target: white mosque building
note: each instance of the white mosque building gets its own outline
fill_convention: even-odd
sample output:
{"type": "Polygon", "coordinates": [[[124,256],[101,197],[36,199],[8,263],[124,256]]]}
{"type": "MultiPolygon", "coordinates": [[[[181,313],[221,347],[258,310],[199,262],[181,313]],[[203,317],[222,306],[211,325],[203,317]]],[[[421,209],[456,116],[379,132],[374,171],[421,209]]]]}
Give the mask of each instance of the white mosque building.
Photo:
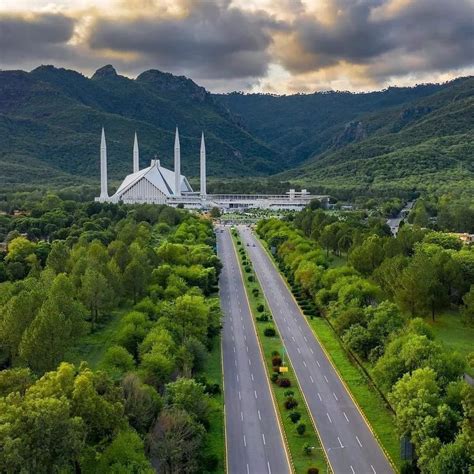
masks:
{"type": "Polygon", "coordinates": [[[133,148],[133,172],[126,177],[111,197],[108,192],[107,167],[107,152],[105,132],[102,127],[100,152],[101,193],[95,201],[102,202],[133,204],[147,203],[156,204],[165,204],[176,207],[180,205],[186,208],[203,209],[217,207],[223,210],[231,209],[261,208],[278,210],[285,209],[301,210],[313,199],[317,198],[324,201],[328,201],[328,196],[319,196],[311,195],[305,190],[298,192],[293,189],[283,195],[259,195],[235,194],[231,195],[221,194],[207,195],[206,190],[206,151],[203,133],[201,137],[200,156],[200,192],[194,192],[186,177],[181,174],[181,159],[178,127],[176,127],[174,149],[174,171],[164,168],[158,159],[151,160],[150,167],[139,170],[139,151],[137,134],[135,133],[133,148]]]}

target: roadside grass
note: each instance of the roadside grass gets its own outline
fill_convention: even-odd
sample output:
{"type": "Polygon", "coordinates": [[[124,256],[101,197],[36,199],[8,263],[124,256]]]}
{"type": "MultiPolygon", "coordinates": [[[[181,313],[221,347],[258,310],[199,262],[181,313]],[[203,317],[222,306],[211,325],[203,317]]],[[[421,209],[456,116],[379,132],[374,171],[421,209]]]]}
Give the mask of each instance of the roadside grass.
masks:
{"type": "MultiPolygon", "coordinates": [[[[326,460],[317,434],[313,425],[305,402],[292,367],[289,361],[285,358],[289,371],[280,376],[290,380],[291,387],[283,388],[274,383],[270,382],[279,412],[281,424],[284,431],[288,447],[290,451],[293,465],[296,473],[306,474],[310,467],[317,467],[320,473],[326,472],[327,468],[326,460]],[[288,389],[293,391],[298,405],[294,411],[301,413],[301,418],[297,424],[293,423],[289,417],[291,410],[287,410],[284,405],[286,398],[285,393],[288,389]],[[306,431],[302,436],[295,431],[298,423],[303,423],[306,427],[306,431]],[[314,447],[310,455],[304,453],[304,446],[314,447]]],[[[283,344],[274,321],[260,322],[255,319],[260,313],[256,308],[263,303],[266,312],[270,313],[261,288],[253,272],[247,273],[242,265],[242,257],[238,249],[244,248],[242,244],[239,245],[240,239],[235,237],[232,232],[233,243],[237,249],[238,257],[242,270],[245,285],[258,337],[264,356],[268,375],[273,373],[272,360],[272,353],[277,352],[283,357],[283,344]],[[268,337],[264,335],[265,328],[273,326],[276,331],[276,337],[268,337]],[[258,297],[253,294],[253,289],[258,289],[258,297]],[[255,278],[252,283],[247,278],[251,275],[255,278]]]]}
{"type": "MultiPolygon", "coordinates": [[[[456,311],[448,311],[435,316],[435,321],[433,322],[430,318],[426,318],[426,323],[430,325],[435,335],[436,339],[441,341],[450,349],[457,352],[466,357],[469,353],[474,352],[473,344],[474,338],[474,326],[471,326],[463,324],[460,313],[456,311]]],[[[474,377],[474,368],[468,368],[467,371],[470,375],[474,377]]]]}
{"type": "Polygon", "coordinates": [[[85,360],[92,369],[97,369],[107,349],[114,344],[115,339],[115,335],[123,315],[132,309],[127,307],[115,310],[108,316],[107,320],[102,323],[95,331],[81,337],[76,344],[69,349],[66,354],[64,360],[78,365],[85,360]]]}
{"type": "Polygon", "coordinates": [[[216,469],[211,471],[220,474],[224,474],[226,470],[225,453],[224,409],[224,399],[222,391],[223,383],[221,357],[221,336],[219,335],[213,340],[213,348],[209,353],[202,370],[195,374],[197,376],[205,377],[208,384],[219,384],[221,389],[221,393],[210,397],[211,403],[211,414],[209,418],[210,426],[206,436],[204,449],[207,456],[213,456],[219,461],[216,469]]]}
{"type": "MultiPolygon", "coordinates": [[[[309,324],[315,334],[328,353],[330,358],[348,387],[351,393],[368,420],[379,441],[399,471],[401,467],[401,462],[399,442],[399,437],[395,425],[395,418],[382,399],[372,387],[367,378],[353,363],[334,332],[325,319],[320,317],[311,318],[307,318],[309,324]]],[[[266,250],[266,243],[260,240],[266,250]]],[[[268,253],[274,264],[274,258],[268,253]]],[[[278,270],[278,265],[274,265],[278,270]]]]}

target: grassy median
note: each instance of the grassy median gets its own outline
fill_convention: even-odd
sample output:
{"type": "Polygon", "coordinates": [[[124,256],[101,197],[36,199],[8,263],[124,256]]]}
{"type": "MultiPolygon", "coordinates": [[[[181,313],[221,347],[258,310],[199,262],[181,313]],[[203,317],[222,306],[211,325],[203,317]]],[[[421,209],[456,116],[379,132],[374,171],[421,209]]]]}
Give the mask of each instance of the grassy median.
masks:
{"type": "Polygon", "coordinates": [[[270,382],[277,405],[281,422],[296,473],[306,474],[310,468],[317,468],[320,473],[325,473],[327,468],[326,461],[318,436],[312,422],[292,367],[284,353],[283,344],[276,326],[272,320],[264,321],[258,321],[258,319],[265,319],[270,313],[261,288],[241,240],[233,230],[232,237],[238,254],[238,258],[244,278],[244,282],[255,324],[260,345],[264,355],[267,372],[270,377],[274,372],[274,361],[284,357],[289,371],[279,375],[278,380],[287,379],[289,386],[285,387],[279,386],[277,382],[270,382]],[[265,329],[275,329],[275,336],[269,336],[265,335],[265,329]],[[291,409],[287,409],[288,402],[292,405],[295,401],[298,405],[291,409]],[[295,422],[291,421],[299,416],[293,413],[298,413],[301,417],[295,422]]]}

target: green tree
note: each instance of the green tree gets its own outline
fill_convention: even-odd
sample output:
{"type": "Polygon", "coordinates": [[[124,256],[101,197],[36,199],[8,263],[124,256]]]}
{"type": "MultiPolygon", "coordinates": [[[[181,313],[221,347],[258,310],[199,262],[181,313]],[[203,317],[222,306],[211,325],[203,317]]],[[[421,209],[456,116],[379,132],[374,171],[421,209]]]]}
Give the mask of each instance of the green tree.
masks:
{"type": "Polygon", "coordinates": [[[68,262],[70,254],[70,249],[64,241],[54,241],[51,247],[51,250],[47,258],[46,263],[48,267],[52,268],[55,272],[57,274],[65,272],[68,262]]]}
{"type": "Polygon", "coordinates": [[[89,309],[92,328],[93,330],[100,319],[101,313],[110,308],[113,300],[113,291],[106,278],[102,273],[92,268],[88,268],[81,279],[80,295],[83,303],[89,309]]]}
{"type": "Polygon", "coordinates": [[[66,275],[60,273],[54,280],[48,292],[47,297],[34,321],[24,332],[20,346],[20,354],[28,363],[31,368],[37,372],[42,372],[53,369],[59,362],[67,349],[75,339],[84,333],[86,329],[84,321],[85,313],[84,307],[71,296],[74,295],[74,287],[66,275]]]}

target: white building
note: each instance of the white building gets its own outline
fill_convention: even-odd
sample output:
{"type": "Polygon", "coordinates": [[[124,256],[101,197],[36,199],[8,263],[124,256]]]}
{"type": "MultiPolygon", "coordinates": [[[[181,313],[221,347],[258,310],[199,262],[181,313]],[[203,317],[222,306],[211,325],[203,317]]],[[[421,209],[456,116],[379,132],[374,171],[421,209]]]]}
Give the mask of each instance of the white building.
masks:
{"type": "Polygon", "coordinates": [[[285,209],[299,210],[306,206],[311,200],[317,198],[326,202],[329,196],[315,196],[310,194],[305,190],[298,192],[293,189],[283,195],[228,195],[224,194],[208,195],[206,191],[206,151],[203,133],[201,137],[200,158],[200,192],[194,192],[187,179],[180,173],[181,163],[179,133],[176,128],[174,150],[174,171],[164,168],[158,159],[151,160],[150,166],[141,170],[139,168],[139,151],[137,135],[135,133],[133,149],[133,173],[127,175],[121,184],[112,196],[108,194],[107,171],[107,149],[104,129],[102,129],[100,152],[101,192],[96,201],[105,202],[133,204],[140,203],[165,204],[172,206],[181,205],[186,208],[203,209],[217,207],[223,210],[230,209],[238,209],[259,208],[280,210],[285,209]]]}

